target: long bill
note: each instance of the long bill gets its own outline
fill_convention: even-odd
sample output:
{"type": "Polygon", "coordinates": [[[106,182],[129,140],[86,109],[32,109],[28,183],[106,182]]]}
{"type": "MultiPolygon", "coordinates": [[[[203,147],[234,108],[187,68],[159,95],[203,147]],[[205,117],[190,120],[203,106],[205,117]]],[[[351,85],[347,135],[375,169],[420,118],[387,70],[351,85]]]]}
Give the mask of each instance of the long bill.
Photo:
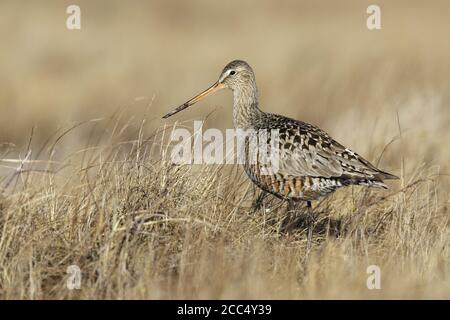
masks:
{"type": "Polygon", "coordinates": [[[216,83],[204,91],[194,97],[180,106],[174,109],[174,110],[163,116],[163,120],[185,109],[199,101],[205,97],[211,94],[224,88],[223,84],[219,82],[216,82],[216,83]]]}

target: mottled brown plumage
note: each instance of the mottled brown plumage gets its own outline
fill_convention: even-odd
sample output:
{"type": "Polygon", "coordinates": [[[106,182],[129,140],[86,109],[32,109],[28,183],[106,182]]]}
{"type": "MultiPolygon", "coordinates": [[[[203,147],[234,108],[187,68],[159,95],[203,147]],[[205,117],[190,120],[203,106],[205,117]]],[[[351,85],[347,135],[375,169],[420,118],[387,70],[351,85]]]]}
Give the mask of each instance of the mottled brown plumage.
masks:
{"type": "Polygon", "coordinates": [[[165,116],[166,118],[190,106],[205,96],[222,88],[232,89],[234,96],[233,120],[236,128],[245,129],[252,129],[258,132],[264,130],[268,133],[267,143],[271,143],[271,132],[276,132],[278,136],[279,160],[279,170],[270,175],[262,174],[262,163],[245,162],[244,167],[247,174],[258,187],[280,198],[295,201],[307,201],[316,200],[332,192],[341,187],[351,185],[360,185],[372,187],[386,187],[382,180],[398,178],[394,175],[381,171],[357,154],[334,140],[325,132],[313,125],[304,122],[279,115],[264,112],[259,109],[257,88],[253,69],[245,62],[238,59],[229,63],[223,70],[217,82],[211,87],[165,116]]]}

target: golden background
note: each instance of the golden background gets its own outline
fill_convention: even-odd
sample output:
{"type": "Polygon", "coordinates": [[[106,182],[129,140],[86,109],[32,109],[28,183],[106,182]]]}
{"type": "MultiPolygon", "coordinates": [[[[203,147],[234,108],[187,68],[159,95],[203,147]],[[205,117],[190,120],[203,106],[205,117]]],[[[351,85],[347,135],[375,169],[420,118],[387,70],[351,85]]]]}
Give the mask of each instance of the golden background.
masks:
{"type": "MultiPolygon", "coordinates": [[[[374,1],[172,1],[0,1],[0,157],[14,162],[0,162],[4,192],[0,199],[0,266],[0,296],[10,298],[262,298],[408,298],[449,297],[448,283],[450,168],[450,1],[375,1],[381,8],[381,30],[366,29],[367,7],[374,1]],[[174,176],[165,165],[151,167],[152,174],[141,174],[140,161],[127,171],[112,162],[108,178],[100,168],[94,180],[84,174],[95,161],[64,160],[66,156],[96,145],[91,124],[82,124],[49,147],[46,143],[80,122],[91,121],[104,136],[112,135],[109,119],[121,109],[122,140],[135,139],[144,121],[147,134],[165,124],[208,117],[205,127],[232,128],[232,93],[222,91],[164,122],[160,117],[216,81],[224,65],[234,59],[244,59],[255,69],[262,109],[316,124],[340,142],[376,164],[380,158],[379,167],[401,177],[398,182],[389,182],[390,190],[371,193],[372,206],[365,203],[362,192],[346,189],[330,200],[329,214],[362,217],[354,232],[339,239],[317,236],[314,257],[302,264],[305,257],[303,234],[287,237],[265,229],[266,216],[252,214],[236,205],[240,200],[233,182],[215,173],[207,176],[214,182],[199,191],[205,177],[174,176]],[[30,148],[32,161],[65,161],[75,169],[57,175],[36,173],[29,179],[13,173],[30,148]],[[136,211],[165,217],[164,227],[150,223],[144,233],[161,235],[120,246],[122,237],[130,235],[126,222],[136,211]],[[382,266],[385,291],[368,291],[365,287],[365,266],[374,261],[382,266]],[[79,264],[84,273],[82,292],[69,292],[64,286],[65,268],[72,263],[79,264]],[[73,3],[81,7],[81,30],[66,29],[67,7],[73,3]],[[177,189],[185,177],[187,181],[177,199],[165,184],[172,180],[177,189]],[[111,216],[125,223],[123,228],[108,222],[111,216]],[[43,145],[48,152],[37,152],[43,145]]],[[[109,159],[101,151],[98,164],[107,167],[109,159]]]]}

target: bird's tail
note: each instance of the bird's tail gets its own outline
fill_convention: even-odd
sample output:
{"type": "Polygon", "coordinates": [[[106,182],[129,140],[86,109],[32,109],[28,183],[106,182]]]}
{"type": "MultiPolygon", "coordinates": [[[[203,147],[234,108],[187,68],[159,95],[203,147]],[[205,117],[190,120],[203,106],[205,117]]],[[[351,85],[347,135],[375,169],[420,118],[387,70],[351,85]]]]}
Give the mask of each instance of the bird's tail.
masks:
{"type": "Polygon", "coordinates": [[[379,180],[384,180],[395,179],[399,179],[399,177],[394,175],[387,172],[381,171],[379,171],[376,175],[376,179],[379,180]]]}

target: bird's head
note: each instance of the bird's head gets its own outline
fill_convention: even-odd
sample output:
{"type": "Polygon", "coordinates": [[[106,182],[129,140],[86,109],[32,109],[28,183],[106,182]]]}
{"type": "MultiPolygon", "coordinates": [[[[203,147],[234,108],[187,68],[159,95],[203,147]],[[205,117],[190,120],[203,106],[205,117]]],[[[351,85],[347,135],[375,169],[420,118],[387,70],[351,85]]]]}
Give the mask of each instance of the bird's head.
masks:
{"type": "Polygon", "coordinates": [[[226,65],[221,74],[217,83],[221,83],[226,88],[233,90],[239,90],[239,88],[246,86],[255,82],[255,78],[253,70],[247,62],[240,60],[234,60],[226,65]]]}
{"type": "Polygon", "coordinates": [[[226,65],[220,75],[219,79],[210,87],[164,116],[164,119],[169,117],[185,109],[211,94],[225,88],[230,89],[233,91],[237,91],[242,88],[250,86],[251,90],[256,90],[255,77],[252,69],[246,61],[238,60],[234,60],[226,65]]]}

